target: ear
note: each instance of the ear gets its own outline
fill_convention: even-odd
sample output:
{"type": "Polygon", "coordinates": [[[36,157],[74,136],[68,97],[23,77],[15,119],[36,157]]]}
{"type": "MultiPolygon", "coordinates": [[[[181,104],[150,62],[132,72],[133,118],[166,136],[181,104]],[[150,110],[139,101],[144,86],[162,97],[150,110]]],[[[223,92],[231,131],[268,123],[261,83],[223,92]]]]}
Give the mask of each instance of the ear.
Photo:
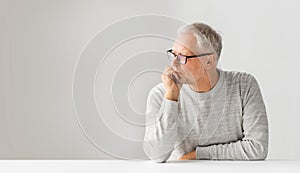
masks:
{"type": "Polygon", "coordinates": [[[213,55],[208,55],[206,58],[206,60],[204,66],[206,70],[209,70],[215,67],[216,67],[216,58],[215,54],[211,54],[213,55]]]}

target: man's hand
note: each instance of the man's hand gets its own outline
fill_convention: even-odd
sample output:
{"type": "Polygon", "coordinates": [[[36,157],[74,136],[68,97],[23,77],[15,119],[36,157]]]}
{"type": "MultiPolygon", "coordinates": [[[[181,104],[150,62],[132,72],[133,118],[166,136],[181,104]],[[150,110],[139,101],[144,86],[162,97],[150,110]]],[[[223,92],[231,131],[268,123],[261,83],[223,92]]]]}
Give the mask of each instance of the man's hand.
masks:
{"type": "Polygon", "coordinates": [[[172,67],[167,66],[164,71],[165,72],[161,75],[161,79],[166,89],[165,98],[170,100],[177,101],[178,99],[180,90],[182,86],[182,84],[178,83],[175,82],[172,76],[172,75],[176,75],[176,73],[172,68],[172,67]]]}
{"type": "Polygon", "coordinates": [[[191,152],[182,156],[179,160],[196,160],[196,150],[195,150],[191,152]]]}

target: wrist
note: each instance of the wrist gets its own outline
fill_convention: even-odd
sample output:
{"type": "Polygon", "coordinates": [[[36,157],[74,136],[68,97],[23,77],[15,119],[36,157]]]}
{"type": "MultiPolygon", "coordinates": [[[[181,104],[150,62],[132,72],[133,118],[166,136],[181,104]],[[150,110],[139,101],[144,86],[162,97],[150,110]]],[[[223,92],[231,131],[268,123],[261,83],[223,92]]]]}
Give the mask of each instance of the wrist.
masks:
{"type": "Polygon", "coordinates": [[[165,98],[169,100],[176,101],[178,101],[179,93],[178,91],[167,90],[165,94],[165,98]]]}

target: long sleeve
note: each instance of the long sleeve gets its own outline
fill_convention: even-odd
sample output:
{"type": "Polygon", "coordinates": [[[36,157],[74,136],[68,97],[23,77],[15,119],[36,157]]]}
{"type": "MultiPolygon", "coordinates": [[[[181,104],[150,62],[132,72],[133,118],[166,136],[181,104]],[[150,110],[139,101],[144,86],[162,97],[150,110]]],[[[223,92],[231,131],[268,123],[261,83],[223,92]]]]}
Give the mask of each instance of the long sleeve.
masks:
{"type": "Polygon", "coordinates": [[[267,157],[268,151],[268,142],[269,138],[268,133],[268,121],[264,103],[263,100],[262,95],[257,82],[254,77],[250,76],[248,80],[248,85],[244,88],[246,88],[244,93],[241,98],[243,106],[242,124],[243,130],[243,137],[241,140],[235,141],[228,143],[222,144],[218,144],[206,146],[196,146],[196,158],[199,159],[227,160],[263,160],[267,157]]]}
{"type": "Polygon", "coordinates": [[[146,124],[144,142],[143,146],[145,152],[150,159],[156,162],[165,162],[170,156],[177,138],[177,128],[178,106],[178,102],[169,100],[164,98],[164,92],[159,87],[154,87],[150,92],[148,96],[146,110],[146,124]]]}

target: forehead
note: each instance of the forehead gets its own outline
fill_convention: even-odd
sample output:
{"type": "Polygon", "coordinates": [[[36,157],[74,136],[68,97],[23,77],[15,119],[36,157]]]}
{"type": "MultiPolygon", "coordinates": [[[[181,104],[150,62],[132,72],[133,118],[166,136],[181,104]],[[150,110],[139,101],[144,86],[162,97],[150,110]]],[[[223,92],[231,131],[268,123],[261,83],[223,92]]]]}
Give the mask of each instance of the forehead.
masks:
{"type": "Polygon", "coordinates": [[[173,45],[173,48],[172,48],[175,52],[184,53],[191,53],[196,52],[197,45],[197,41],[195,37],[192,33],[182,33],[178,35],[173,45]]]}

